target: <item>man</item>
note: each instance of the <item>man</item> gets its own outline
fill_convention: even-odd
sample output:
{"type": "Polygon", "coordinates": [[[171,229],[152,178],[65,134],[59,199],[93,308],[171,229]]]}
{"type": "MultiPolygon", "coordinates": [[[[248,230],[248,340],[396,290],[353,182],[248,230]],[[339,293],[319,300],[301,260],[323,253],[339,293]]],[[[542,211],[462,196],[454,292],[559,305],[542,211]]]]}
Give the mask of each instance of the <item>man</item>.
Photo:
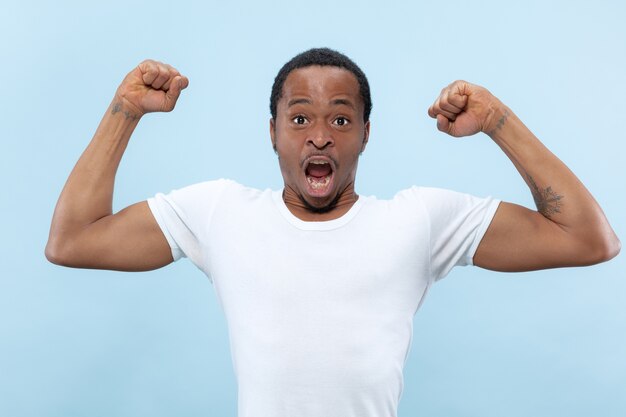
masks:
{"type": "Polygon", "coordinates": [[[358,195],[355,190],[357,163],[369,140],[371,102],[368,81],[358,66],[342,54],[325,48],[306,51],[292,59],[279,72],[272,87],[270,134],[284,180],[283,192],[254,190],[227,180],[209,181],[157,196],[113,214],[111,206],[115,173],[130,136],[142,116],[152,111],[171,111],[189,80],[169,65],[146,60],[125,77],[92,140],[69,177],[55,210],[46,255],[52,262],[66,266],[136,271],[162,267],[186,255],[212,280],[227,318],[239,391],[240,416],[395,416],[402,389],[402,370],[412,334],[412,319],[430,285],[447,274],[453,266],[470,264],[501,271],[521,271],[564,266],[589,265],[616,257],[620,244],[597,203],[571,171],[538,141],[509,108],[483,88],[460,80],[444,88],[427,113],[437,120],[438,129],[457,137],[485,132],[500,146],[522,175],[535,199],[537,211],[489,198],[483,199],[446,190],[414,187],[400,192],[389,202],[358,195]]]}

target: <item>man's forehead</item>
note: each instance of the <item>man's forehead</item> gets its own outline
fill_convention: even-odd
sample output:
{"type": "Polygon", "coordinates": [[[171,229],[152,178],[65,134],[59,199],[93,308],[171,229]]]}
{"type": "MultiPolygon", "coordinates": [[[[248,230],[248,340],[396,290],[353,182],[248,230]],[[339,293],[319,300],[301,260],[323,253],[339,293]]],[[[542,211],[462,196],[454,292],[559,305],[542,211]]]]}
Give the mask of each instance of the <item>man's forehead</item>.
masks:
{"type": "Polygon", "coordinates": [[[301,93],[327,92],[338,93],[342,93],[350,95],[359,95],[359,85],[355,76],[349,71],[343,68],[332,66],[309,66],[294,70],[288,75],[283,88],[283,96],[301,93]]]}
{"type": "Polygon", "coordinates": [[[336,98],[342,96],[357,103],[362,104],[360,98],[360,91],[358,81],[353,73],[343,68],[332,66],[309,66],[294,70],[289,74],[285,82],[281,99],[283,105],[288,105],[294,103],[305,103],[298,98],[308,97],[315,98],[336,98]]]}

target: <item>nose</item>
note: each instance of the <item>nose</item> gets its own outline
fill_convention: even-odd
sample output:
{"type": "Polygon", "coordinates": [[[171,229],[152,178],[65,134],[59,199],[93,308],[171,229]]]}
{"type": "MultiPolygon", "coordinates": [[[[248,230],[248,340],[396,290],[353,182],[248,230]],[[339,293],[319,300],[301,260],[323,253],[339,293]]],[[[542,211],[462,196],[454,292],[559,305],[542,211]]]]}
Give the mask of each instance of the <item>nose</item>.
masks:
{"type": "Polygon", "coordinates": [[[318,149],[323,149],[333,144],[334,140],[331,129],[323,124],[321,124],[311,129],[307,141],[318,149]]]}

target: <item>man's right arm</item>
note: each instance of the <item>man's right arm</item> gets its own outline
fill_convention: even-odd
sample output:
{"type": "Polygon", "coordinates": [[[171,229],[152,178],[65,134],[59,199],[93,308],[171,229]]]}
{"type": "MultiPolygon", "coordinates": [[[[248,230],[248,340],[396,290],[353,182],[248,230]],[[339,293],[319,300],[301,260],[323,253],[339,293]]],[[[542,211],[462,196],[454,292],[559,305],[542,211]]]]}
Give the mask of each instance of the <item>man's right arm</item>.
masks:
{"type": "Polygon", "coordinates": [[[117,213],[112,214],[112,203],[115,174],[132,133],[143,115],[149,112],[173,110],[182,89],[187,87],[189,80],[169,65],[149,60],[143,62],[127,75],[118,89],[93,138],[73,169],[61,193],[53,216],[48,243],[45,252],[47,258],[53,263],[72,267],[138,271],[155,269],[167,265],[173,261],[169,245],[145,201],[130,206],[117,213]]]}

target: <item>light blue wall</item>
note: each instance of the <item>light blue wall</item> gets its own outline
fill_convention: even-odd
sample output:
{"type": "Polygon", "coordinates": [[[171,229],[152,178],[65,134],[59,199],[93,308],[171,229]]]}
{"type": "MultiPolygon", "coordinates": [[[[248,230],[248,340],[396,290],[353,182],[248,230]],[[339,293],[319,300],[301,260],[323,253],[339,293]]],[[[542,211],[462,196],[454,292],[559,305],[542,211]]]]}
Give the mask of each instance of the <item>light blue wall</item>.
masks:
{"type": "MultiPolygon", "coordinates": [[[[368,2],[364,1],[270,2],[147,2],[136,5],[115,0],[106,2],[13,2],[0,6],[0,124],[2,196],[0,298],[0,417],[135,416],[235,416],[236,388],[230,360],[225,323],[210,282],[186,260],[155,272],[134,274],[66,269],[49,264],[42,255],[52,211],[67,175],[91,137],[119,82],[139,61],[148,57],[170,62],[190,77],[190,85],[173,113],[147,116],[136,132],[117,175],[115,210],[157,193],[206,179],[229,177],[251,186],[280,188],[281,179],[268,135],[268,98],[273,77],[282,64],[298,52],[313,46],[330,46],[348,54],[364,69],[372,85],[374,107],[369,147],[361,159],[357,190],[384,198],[411,184],[445,187],[531,205],[531,196],[509,161],[485,135],[456,141],[438,132],[425,111],[443,86],[458,78],[486,86],[512,108],[539,137],[582,179],[603,207],[619,236],[626,241],[625,196],[626,7],[622,1],[526,1],[368,2]]],[[[609,263],[582,269],[564,269],[521,274],[500,274],[472,268],[458,269],[433,287],[416,318],[412,351],[407,364],[400,416],[536,416],[626,416],[626,258],[623,254],[609,263]]]]}

